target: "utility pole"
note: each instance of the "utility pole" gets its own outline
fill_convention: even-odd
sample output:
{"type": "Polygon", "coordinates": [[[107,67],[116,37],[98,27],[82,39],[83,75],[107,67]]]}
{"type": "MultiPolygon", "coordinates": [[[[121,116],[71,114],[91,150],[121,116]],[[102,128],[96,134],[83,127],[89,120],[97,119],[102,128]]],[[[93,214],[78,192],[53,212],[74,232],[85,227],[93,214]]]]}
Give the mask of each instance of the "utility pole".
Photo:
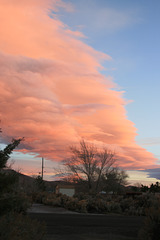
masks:
{"type": "Polygon", "coordinates": [[[44,163],[44,158],[42,156],[42,181],[43,179],[43,175],[44,163]]]}

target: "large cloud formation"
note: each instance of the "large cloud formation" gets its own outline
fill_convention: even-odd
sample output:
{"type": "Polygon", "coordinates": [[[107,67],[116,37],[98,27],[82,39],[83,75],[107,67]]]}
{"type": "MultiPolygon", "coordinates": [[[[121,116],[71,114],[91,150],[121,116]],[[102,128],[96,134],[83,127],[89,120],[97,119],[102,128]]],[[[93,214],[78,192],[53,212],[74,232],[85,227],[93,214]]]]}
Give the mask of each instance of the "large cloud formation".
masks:
{"type": "Polygon", "coordinates": [[[133,123],[127,119],[124,106],[126,103],[123,97],[123,93],[116,90],[116,86],[112,81],[110,77],[107,78],[100,73],[101,65],[101,61],[110,60],[111,57],[95,50],[83,42],[83,34],[77,31],[72,31],[63,23],[58,18],[58,8],[65,8],[67,12],[73,10],[71,6],[59,0],[0,0],[0,14],[1,18],[0,25],[0,103],[0,118],[2,122],[3,134],[4,141],[7,141],[9,137],[16,137],[25,136],[25,140],[22,151],[27,152],[34,153],[54,161],[60,161],[66,156],[66,152],[69,145],[77,143],[82,137],[98,145],[105,146],[112,146],[119,155],[119,165],[128,169],[140,169],[151,167],[155,160],[152,154],[139,146],[135,143],[136,130],[133,123]]]}

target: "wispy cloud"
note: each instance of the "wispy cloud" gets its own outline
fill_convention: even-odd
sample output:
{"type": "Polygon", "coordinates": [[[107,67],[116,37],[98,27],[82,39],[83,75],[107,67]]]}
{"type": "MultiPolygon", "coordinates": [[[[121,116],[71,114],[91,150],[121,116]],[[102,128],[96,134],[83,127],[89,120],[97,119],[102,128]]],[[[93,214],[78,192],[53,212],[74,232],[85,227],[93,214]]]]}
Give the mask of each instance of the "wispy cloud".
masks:
{"type": "Polygon", "coordinates": [[[143,171],[146,172],[148,176],[148,178],[157,178],[155,179],[160,180],[160,168],[154,168],[152,169],[148,169],[143,171]]]}
{"type": "Polygon", "coordinates": [[[95,12],[95,16],[93,11],[92,14],[93,18],[91,20],[93,24],[97,30],[106,30],[113,31],[117,30],[122,29],[131,25],[135,23],[134,12],[132,11],[126,11],[118,10],[110,8],[100,8],[95,12]]]}
{"type": "Polygon", "coordinates": [[[153,138],[149,138],[139,139],[138,142],[140,145],[149,146],[160,145],[160,137],[151,137],[153,138]]]}
{"type": "Polygon", "coordinates": [[[129,9],[125,8],[126,9],[116,7],[112,7],[107,4],[108,3],[104,1],[102,5],[100,1],[86,0],[82,0],[77,2],[73,1],[72,2],[74,5],[74,11],[71,13],[74,15],[75,23],[79,29],[86,29],[91,31],[92,32],[97,32],[97,34],[103,34],[104,31],[108,33],[110,33],[115,32],[120,30],[134,25],[135,24],[142,22],[142,20],[139,15],[140,15],[138,9],[136,8],[129,9]],[[82,16],[83,13],[83,18],[82,16]]]}
{"type": "Polygon", "coordinates": [[[51,9],[57,11],[57,6],[64,3],[60,1],[44,0],[25,0],[18,4],[18,0],[13,1],[2,1],[0,8],[1,21],[0,24],[0,91],[0,117],[2,121],[3,135],[4,142],[13,137],[24,136],[26,140],[21,147],[24,153],[29,152],[44,157],[53,161],[59,161],[67,157],[68,146],[77,143],[82,136],[89,141],[102,146],[106,145],[114,147],[119,154],[119,164],[123,167],[130,169],[141,169],[151,166],[156,160],[153,155],[142,148],[135,143],[136,129],[133,123],[127,119],[124,106],[126,103],[123,97],[123,92],[116,90],[116,85],[112,82],[111,78],[107,78],[100,73],[101,61],[110,60],[111,57],[103,53],[97,51],[80,40],[76,33],[68,31],[66,25],[58,19],[58,14],[50,17],[50,13],[51,9]]]}

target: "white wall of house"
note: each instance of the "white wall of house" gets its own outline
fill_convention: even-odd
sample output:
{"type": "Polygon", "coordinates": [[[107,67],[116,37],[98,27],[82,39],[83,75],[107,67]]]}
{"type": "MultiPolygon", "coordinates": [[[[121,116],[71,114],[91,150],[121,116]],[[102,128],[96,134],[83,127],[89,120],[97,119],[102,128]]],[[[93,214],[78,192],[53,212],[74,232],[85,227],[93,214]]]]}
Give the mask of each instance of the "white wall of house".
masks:
{"type": "Polygon", "coordinates": [[[75,193],[75,189],[63,188],[59,188],[59,193],[66,194],[68,196],[72,197],[75,193]]]}

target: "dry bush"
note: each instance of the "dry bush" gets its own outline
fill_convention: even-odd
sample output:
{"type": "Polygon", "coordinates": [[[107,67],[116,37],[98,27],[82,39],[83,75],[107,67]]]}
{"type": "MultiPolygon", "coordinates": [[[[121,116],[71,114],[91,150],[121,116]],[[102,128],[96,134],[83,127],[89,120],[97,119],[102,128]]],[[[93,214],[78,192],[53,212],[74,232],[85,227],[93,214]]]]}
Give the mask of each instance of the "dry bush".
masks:
{"type": "Polygon", "coordinates": [[[22,212],[24,214],[31,205],[31,200],[25,195],[27,194],[22,193],[18,193],[10,192],[12,193],[7,193],[0,196],[0,215],[2,215],[8,212],[13,211],[18,213],[22,212]]]}
{"type": "Polygon", "coordinates": [[[44,199],[50,194],[46,192],[34,192],[31,194],[32,200],[34,203],[43,203],[43,199],[44,199]]]}
{"type": "Polygon", "coordinates": [[[159,197],[152,194],[147,194],[139,196],[132,197],[128,197],[121,195],[122,196],[116,195],[103,195],[99,194],[95,195],[89,195],[81,193],[78,194],[73,197],[70,197],[62,194],[46,193],[39,193],[36,197],[37,200],[38,198],[38,202],[48,205],[56,207],[63,207],[72,211],[96,213],[119,213],[127,215],[145,216],[143,215],[147,214],[145,213],[146,209],[152,206],[157,206],[158,208],[160,200],[159,197]]]}
{"type": "Polygon", "coordinates": [[[42,199],[42,202],[43,204],[55,207],[61,207],[61,198],[57,196],[57,197],[54,195],[50,196],[52,195],[50,195],[45,197],[42,199]]]}
{"type": "Polygon", "coordinates": [[[157,207],[150,207],[146,212],[146,216],[143,227],[142,228],[139,232],[138,239],[141,240],[159,240],[160,238],[160,207],[156,208],[157,207]]]}
{"type": "Polygon", "coordinates": [[[81,200],[77,202],[77,208],[78,212],[83,213],[87,213],[87,200],[81,200]]]}
{"type": "Polygon", "coordinates": [[[5,215],[0,218],[0,239],[3,240],[10,240],[8,239],[17,240],[43,240],[43,239],[45,232],[45,225],[29,218],[28,216],[20,214],[14,213],[10,213],[6,215],[5,215]]]}
{"type": "Polygon", "coordinates": [[[97,198],[90,198],[89,200],[88,198],[87,211],[90,212],[103,213],[107,213],[108,211],[108,206],[107,202],[101,199],[97,198]]]}

